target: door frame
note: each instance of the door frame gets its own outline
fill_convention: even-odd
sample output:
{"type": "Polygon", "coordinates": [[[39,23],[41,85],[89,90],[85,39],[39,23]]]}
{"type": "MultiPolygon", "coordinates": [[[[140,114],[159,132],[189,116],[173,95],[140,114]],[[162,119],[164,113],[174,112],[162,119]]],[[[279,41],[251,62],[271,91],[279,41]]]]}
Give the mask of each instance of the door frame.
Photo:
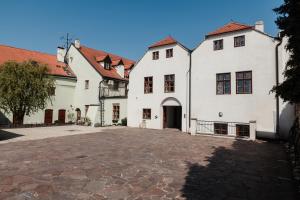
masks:
{"type": "Polygon", "coordinates": [[[65,124],[66,116],[66,110],[64,109],[59,109],[58,112],[58,119],[59,123],[64,124],[65,124]],[[62,121],[61,117],[61,113],[63,113],[64,118],[62,121]]]}
{"type": "Polygon", "coordinates": [[[52,124],[53,122],[53,109],[46,109],[44,112],[44,124],[52,124]],[[50,122],[45,122],[48,121],[47,114],[48,114],[51,113],[51,122],[49,123],[50,122]]]}

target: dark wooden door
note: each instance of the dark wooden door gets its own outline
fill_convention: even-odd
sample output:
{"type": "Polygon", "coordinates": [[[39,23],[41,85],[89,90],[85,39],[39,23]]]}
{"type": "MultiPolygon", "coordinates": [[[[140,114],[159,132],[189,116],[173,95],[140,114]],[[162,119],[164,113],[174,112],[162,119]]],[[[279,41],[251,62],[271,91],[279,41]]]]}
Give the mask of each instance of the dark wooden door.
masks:
{"type": "Polygon", "coordinates": [[[61,109],[60,111],[59,109],[58,118],[59,123],[65,123],[65,110],[61,109]]]}
{"type": "Polygon", "coordinates": [[[163,128],[166,128],[167,126],[167,109],[164,105],[163,107],[163,128]]]}
{"type": "Polygon", "coordinates": [[[45,112],[44,123],[47,124],[52,124],[53,118],[53,110],[51,109],[46,109],[45,112]]]}

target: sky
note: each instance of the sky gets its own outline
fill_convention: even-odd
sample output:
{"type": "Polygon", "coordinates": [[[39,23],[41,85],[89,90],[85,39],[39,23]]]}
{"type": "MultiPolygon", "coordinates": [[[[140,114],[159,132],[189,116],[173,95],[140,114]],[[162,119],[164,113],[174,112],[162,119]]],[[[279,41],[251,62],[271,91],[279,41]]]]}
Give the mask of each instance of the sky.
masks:
{"type": "Polygon", "coordinates": [[[224,25],[232,20],[238,22],[253,25],[259,20],[263,20],[265,24],[265,31],[269,34],[275,36],[278,31],[275,23],[276,15],[272,9],[282,4],[284,0],[84,0],[28,0],[24,1],[18,0],[1,0],[0,5],[0,44],[55,54],[57,46],[61,46],[64,43],[61,37],[69,33],[73,39],[79,39],[82,45],[116,54],[130,59],[137,60],[141,58],[151,44],[164,38],[170,35],[186,46],[191,49],[195,48],[204,38],[206,34],[224,25]]]}

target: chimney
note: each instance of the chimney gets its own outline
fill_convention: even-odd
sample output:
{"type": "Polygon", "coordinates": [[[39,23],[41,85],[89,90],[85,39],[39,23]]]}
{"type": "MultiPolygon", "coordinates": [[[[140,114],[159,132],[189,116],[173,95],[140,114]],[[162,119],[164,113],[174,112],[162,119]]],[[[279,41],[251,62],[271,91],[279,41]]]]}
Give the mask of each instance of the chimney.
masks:
{"type": "Polygon", "coordinates": [[[255,29],[261,32],[264,32],[264,22],[262,21],[257,21],[255,24],[255,29]]]}
{"type": "Polygon", "coordinates": [[[76,39],[74,43],[76,48],[79,49],[80,47],[80,40],[76,39]]]}
{"type": "Polygon", "coordinates": [[[57,47],[57,61],[62,62],[64,62],[65,61],[66,49],[62,47],[57,47]]]}

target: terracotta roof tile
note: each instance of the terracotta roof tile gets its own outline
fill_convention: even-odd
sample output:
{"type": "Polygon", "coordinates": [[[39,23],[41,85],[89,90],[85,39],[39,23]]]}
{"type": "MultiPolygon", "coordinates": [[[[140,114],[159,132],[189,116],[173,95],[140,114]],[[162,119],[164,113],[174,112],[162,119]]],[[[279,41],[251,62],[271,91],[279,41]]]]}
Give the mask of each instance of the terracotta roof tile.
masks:
{"type": "Polygon", "coordinates": [[[216,30],[207,34],[206,36],[210,36],[217,35],[221,34],[226,33],[237,31],[251,29],[253,29],[253,26],[246,25],[234,22],[231,22],[227,24],[220,28],[219,28],[216,30]]]}
{"type": "Polygon", "coordinates": [[[74,73],[72,71],[65,63],[59,62],[58,63],[56,55],[53,55],[36,51],[34,51],[13,47],[4,45],[0,45],[0,65],[8,61],[25,62],[23,61],[33,60],[38,62],[44,64],[48,65],[49,74],[70,77],[75,77],[74,73]]]}
{"type": "Polygon", "coordinates": [[[119,60],[123,59],[122,60],[124,64],[124,68],[126,69],[130,69],[134,64],[135,62],[131,60],[109,53],[99,50],[94,49],[81,45],[80,50],[79,48],[80,51],[90,63],[102,76],[115,79],[126,80],[125,78],[120,76],[117,72],[115,68],[113,66],[110,70],[104,69],[104,67],[100,65],[99,60],[97,63],[97,58],[104,57],[104,58],[108,56],[110,57],[112,61],[119,60]]]}
{"type": "MultiPolygon", "coordinates": [[[[112,66],[115,66],[123,64],[124,65],[124,64],[122,59],[118,59],[116,60],[112,60],[112,66]]],[[[126,67],[124,67],[124,68],[125,68],[126,67]]]]}
{"type": "Polygon", "coordinates": [[[169,36],[164,39],[153,44],[154,45],[149,46],[149,50],[151,48],[162,46],[173,44],[179,43],[175,40],[175,39],[170,36],[169,36]]]}

